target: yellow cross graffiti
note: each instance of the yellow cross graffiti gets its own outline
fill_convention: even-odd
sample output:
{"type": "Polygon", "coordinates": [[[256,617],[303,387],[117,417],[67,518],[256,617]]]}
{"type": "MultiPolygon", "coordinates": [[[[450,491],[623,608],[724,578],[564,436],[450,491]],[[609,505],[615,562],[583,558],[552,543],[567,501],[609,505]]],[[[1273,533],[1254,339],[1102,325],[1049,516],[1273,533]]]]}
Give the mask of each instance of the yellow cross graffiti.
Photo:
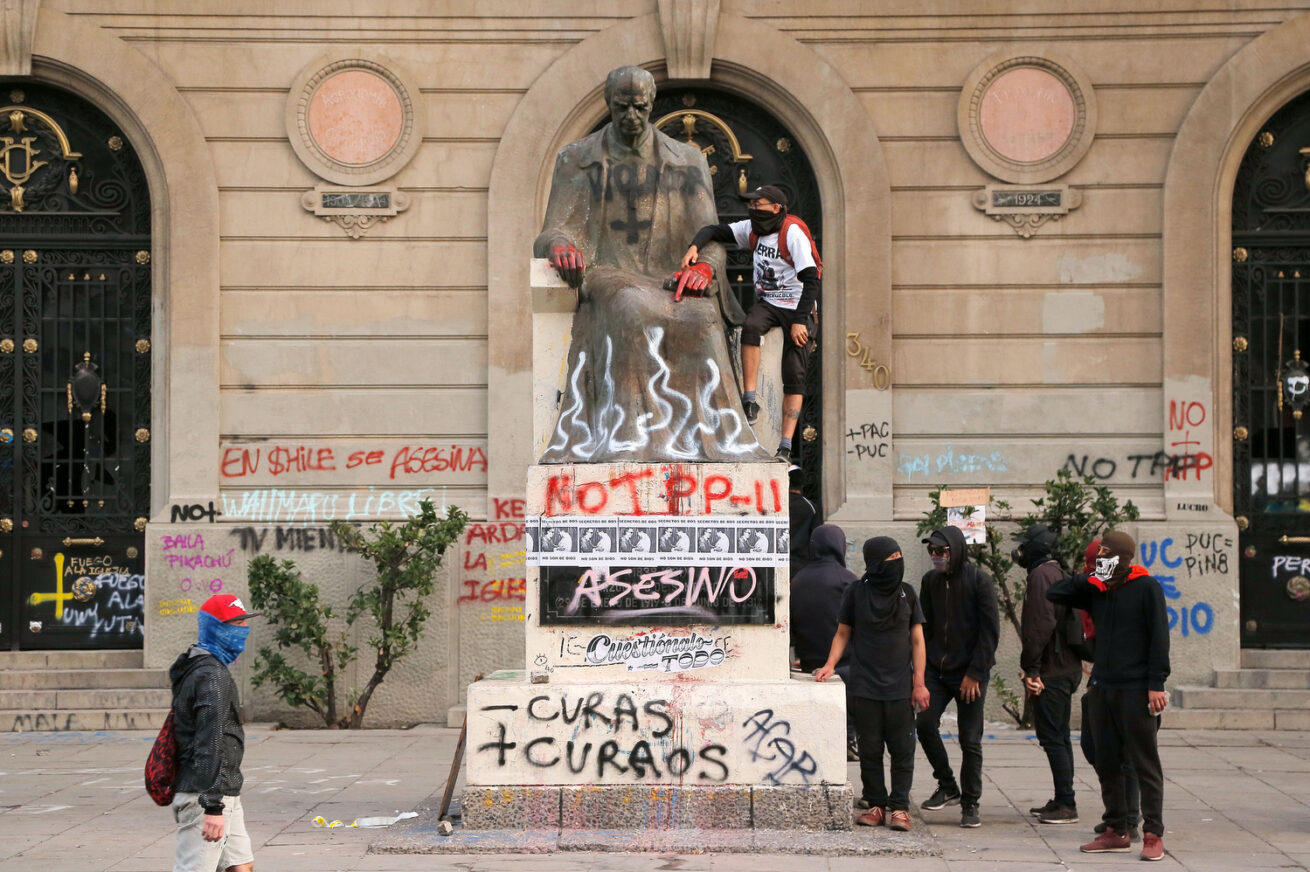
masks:
{"type": "Polygon", "coordinates": [[[65,601],[74,597],[72,592],[64,593],[63,584],[65,555],[57,552],[54,559],[57,583],[55,593],[33,593],[29,598],[29,604],[36,605],[52,601],[56,603],[56,620],[63,620],[64,605],[65,601]]]}

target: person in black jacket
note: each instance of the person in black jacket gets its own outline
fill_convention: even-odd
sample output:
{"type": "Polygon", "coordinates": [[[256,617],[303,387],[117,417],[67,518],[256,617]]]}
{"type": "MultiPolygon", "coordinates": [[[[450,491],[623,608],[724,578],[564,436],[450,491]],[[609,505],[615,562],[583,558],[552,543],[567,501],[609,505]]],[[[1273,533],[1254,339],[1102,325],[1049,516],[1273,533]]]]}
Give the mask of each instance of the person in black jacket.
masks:
{"type": "Polygon", "coordinates": [[[932,796],[921,804],[921,809],[936,810],[957,802],[961,804],[961,827],[979,827],[978,805],[982,787],[982,737],[985,696],[999,638],[999,609],[992,577],[968,562],[967,544],[962,531],[949,525],[924,538],[934,568],[923,576],[919,599],[926,622],[924,626],[927,654],[926,682],[931,703],[916,718],[917,735],[939,786],[932,796]],[[962,758],[960,780],[958,785],[939,732],[941,715],[952,700],[956,702],[962,758]]]}
{"type": "Polygon", "coordinates": [[[899,544],[889,537],[874,537],[863,543],[866,571],[859,581],[845,589],[837,631],[825,665],[815,672],[816,681],[826,681],[849,650],[853,652],[848,691],[848,709],[854,711],[859,735],[859,754],[862,783],[862,804],[870,809],[856,821],[865,826],[887,825],[894,830],[907,831],[911,828],[908,806],[913,776],[914,748],[914,712],[927,706],[930,698],[924,682],[926,654],[922,626],[925,620],[913,589],[903,582],[904,561],[899,544]],[[884,747],[890,757],[891,791],[887,790],[882,763],[884,747]]]}
{"type": "MultiPolygon", "coordinates": [[[[800,669],[805,672],[813,672],[825,664],[838,624],[839,613],[845,592],[856,577],[846,566],[846,538],[843,530],[835,525],[824,524],[816,528],[809,536],[809,563],[791,577],[790,615],[791,641],[800,669]]],[[[835,670],[845,683],[847,694],[847,734],[848,760],[857,759],[855,726],[850,703],[850,662],[848,656],[842,657],[835,670]]]]}
{"type": "Polygon", "coordinates": [[[1046,599],[1046,591],[1066,574],[1054,553],[1058,537],[1046,525],[1035,525],[1017,535],[1018,543],[1011,555],[1016,563],[1027,570],[1027,584],[1021,619],[1022,648],[1020,661],[1026,693],[1031,699],[1033,723],[1038,740],[1047,756],[1054,785],[1054,798],[1044,805],[1029,810],[1041,824],[1070,824],[1079,821],[1073,782],[1074,768],[1070,726],[1072,698],[1082,679],[1082,661],[1066,644],[1062,628],[1071,611],[1066,607],[1055,605],[1046,599]]]}
{"type": "Polygon", "coordinates": [[[241,765],[244,748],[244,733],[239,715],[237,687],[227,667],[243,652],[249,631],[247,620],[259,614],[248,612],[239,598],[228,593],[209,597],[198,613],[199,628],[198,641],[179,656],[169,671],[174,696],[172,704],[178,753],[178,772],[172,809],[177,829],[174,872],[251,872],[253,866],[252,846],[245,825],[240,795],[243,784],[241,765]]]}
{"type": "Polygon", "coordinates": [[[1094,573],[1064,579],[1048,589],[1047,598],[1054,603],[1088,610],[1097,629],[1094,662],[1089,684],[1098,695],[1090,718],[1096,744],[1095,765],[1106,810],[1106,829],[1096,840],[1081,847],[1087,853],[1131,851],[1123,761],[1131,761],[1140,781],[1143,840],[1142,860],[1160,860],[1164,854],[1162,835],[1163,774],[1156,742],[1158,718],[1168,703],[1163,687],[1170,673],[1168,622],[1162,587],[1140,566],[1131,564],[1137,545],[1130,535],[1114,530],[1103,537],[1094,573]]]}

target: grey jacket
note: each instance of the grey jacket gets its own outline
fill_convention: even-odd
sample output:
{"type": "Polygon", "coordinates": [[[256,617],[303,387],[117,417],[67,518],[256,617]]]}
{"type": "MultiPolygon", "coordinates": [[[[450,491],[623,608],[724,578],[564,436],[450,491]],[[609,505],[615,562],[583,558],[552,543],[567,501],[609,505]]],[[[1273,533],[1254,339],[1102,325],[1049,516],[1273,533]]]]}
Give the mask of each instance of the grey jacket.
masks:
{"type": "Polygon", "coordinates": [[[224,808],[223,796],[239,796],[244,781],[240,769],[244,751],[244,733],[239,714],[237,686],[226,666],[204,649],[193,646],[180,655],[170,669],[178,758],[178,776],[174,786],[176,793],[199,793],[199,804],[207,814],[221,814],[224,808]]]}

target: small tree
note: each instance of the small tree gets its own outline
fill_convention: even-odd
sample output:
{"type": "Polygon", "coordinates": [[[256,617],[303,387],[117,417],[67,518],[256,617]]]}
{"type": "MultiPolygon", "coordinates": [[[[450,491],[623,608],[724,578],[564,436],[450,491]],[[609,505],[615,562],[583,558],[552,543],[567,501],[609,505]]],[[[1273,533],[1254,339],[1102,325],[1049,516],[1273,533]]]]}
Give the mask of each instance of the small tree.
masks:
{"type": "Polygon", "coordinates": [[[335,641],[331,637],[332,607],[321,605],[318,587],[303,580],[290,560],[279,564],[266,554],[251,560],[249,576],[252,601],[275,629],[274,637],[279,649],[298,648],[319,664],[318,677],[293,666],[280,651],[262,647],[255,663],[254,684],[270,683],[288,704],[314,710],[329,728],[360,728],[371,696],[396,663],[416,648],[430,612],[424,599],[435,590],[434,576],[448,547],[456,542],[469,517],[454,506],[442,518],[427,500],[420,503],[420,512],[398,525],[387,520],[373,525],[366,532],[349,523],[334,520],[330,528],[345,544],[348,550],[372,560],[378,573],[372,583],[362,586],[349,598],[344,615],[344,627],[335,641]],[[372,621],[368,645],[376,652],[373,674],[362,690],[351,689],[348,715],[338,716],[336,678],[358,655],[358,648],[347,643],[349,630],[366,614],[372,621]]]}
{"type": "Polygon", "coordinates": [[[1121,506],[1109,487],[1100,484],[1090,475],[1078,479],[1069,468],[1061,468],[1055,478],[1045,483],[1046,496],[1032,501],[1036,511],[1017,520],[1021,529],[1026,530],[1037,524],[1044,524],[1057,535],[1056,556],[1070,572],[1081,572],[1084,553],[1089,544],[1123,523],[1137,520],[1140,515],[1138,508],[1129,500],[1121,506]]]}

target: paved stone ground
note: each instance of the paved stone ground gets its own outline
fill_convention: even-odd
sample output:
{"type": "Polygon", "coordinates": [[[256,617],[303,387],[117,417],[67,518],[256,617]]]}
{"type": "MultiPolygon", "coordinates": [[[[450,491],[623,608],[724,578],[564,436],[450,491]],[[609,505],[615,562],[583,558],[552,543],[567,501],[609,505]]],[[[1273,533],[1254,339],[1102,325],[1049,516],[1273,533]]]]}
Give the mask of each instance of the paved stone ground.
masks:
{"type": "MultiPolygon", "coordinates": [[[[956,808],[924,815],[944,854],[937,858],[805,857],[763,854],[681,855],[562,853],[547,855],[401,855],[368,853],[368,846],[386,835],[380,830],[315,828],[311,820],[387,815],[423,805],[442,784],[457,737],[456,730],[422,726],[409,731],[294,732],[250,728],[245,794],[258,867],[266,872],[330,872],[337,869],[382,872],[455,868],[466,870],[751,870],[958,872],[1139,868],[1135,853],[1093,856],[1077,852],[1100,812],[1092,771],[1078,758],[1081,824],[1039,827],[1026,816],[1026,808],[1048,800],[1051,790],[1044,756],[1030,735],[998,729],[987,740],[981,829],[960,830],[956,808]]],[[[152,872],[169,868],[173,843],[170,813],[153,805],[142,789],[141,769],[153,735],[138,732],[0,734],[0,871],[81,872],[152,872]]],[[[1161,735],[1166,776],[1166,860],[1156,868],[1197,870],[1306,869],[1310,859],[1310,733],[1167,731],[1161,735]]],[[[931,787],[927,764],[919,757],[914,798],[921,801],[931,787]]]]}

